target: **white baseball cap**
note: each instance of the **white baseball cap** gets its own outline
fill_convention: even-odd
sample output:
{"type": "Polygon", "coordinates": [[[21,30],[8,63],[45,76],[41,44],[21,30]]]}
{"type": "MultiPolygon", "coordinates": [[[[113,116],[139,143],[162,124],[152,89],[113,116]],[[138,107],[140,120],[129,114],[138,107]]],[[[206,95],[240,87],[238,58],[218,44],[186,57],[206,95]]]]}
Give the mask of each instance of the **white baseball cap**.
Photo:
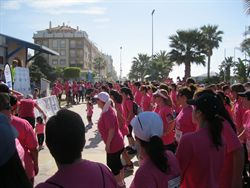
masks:
{"type": "Polygon", "coordinates": [[[149,139],[154,136],[156,136],[161,137],[163,134],[163,122],[161,118],[157,113],[153,112],[143,112],[136,116],[131,120],[131,124],[133,128],[133,131],[136,137],[142,140],[147,142],[151,140],[149,139]]]}
{"type": "Polygon", "coordinates": [[[99,94],[94,96],[94,98],[96,98],[100,100],[105,103],[110,99],[110,97],[108,93],[106,92],[100,92],[99,94]]]}
{"type": "Polygon", "coordinates": [[[18,134],[17,130],[11,125],[8,119],[5,115],[1,114],[0,115],[0,166],[4,165],[12,156],[16,150],[15,139],[16,137],[17,139],[18,134]]]}

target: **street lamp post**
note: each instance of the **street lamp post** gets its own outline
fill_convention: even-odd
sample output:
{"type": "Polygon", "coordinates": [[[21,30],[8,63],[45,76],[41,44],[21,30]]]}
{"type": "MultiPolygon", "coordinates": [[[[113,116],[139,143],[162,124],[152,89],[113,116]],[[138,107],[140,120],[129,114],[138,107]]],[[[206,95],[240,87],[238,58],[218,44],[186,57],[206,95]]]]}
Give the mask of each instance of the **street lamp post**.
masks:
{"type": "Polygon", "coordinates": [[[153,59],[153,55],[154,53],[153,48],[154,42],[153,38],[154,40],[153,35],[153,17],[155,10],[156,9],[153,9],[151,14],[152,16],[152,54],[151,58],[153,59]]]}
{"type": "Polygon", "coordinates": [[[120,83],[122,80],[122,45],[120,48],[120,83]]]}

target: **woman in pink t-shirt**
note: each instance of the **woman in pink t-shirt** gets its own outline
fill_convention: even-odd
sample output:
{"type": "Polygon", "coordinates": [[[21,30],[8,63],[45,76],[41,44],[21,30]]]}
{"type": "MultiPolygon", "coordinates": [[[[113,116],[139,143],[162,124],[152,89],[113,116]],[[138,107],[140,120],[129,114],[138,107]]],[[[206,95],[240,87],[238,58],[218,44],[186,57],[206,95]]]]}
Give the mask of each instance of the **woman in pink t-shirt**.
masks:
{"type": "Polygon", "coordinates": [[[124,187],[125,184],[124,179],[123,165],[122,165],[120,157],[124,149],[124,145],[122,133],[120,131],[118,127],[118,122],[117,117],[114,110],[111,106],[111,102],[109,94],[105,92],[100,92],[99,94],[94,97],[96,98],[98,107],[102,109],[102,112],[98,122],[98,129],[105,144],[105,148],[107,156],[107,164],[111,170],[114,175],[116,180],[119,187],[124,187]]]}
{"type": "Polygon", "coordinates": [[[140,87],[140,90],[142,94],[142,97],[140,106],[142,107],[143,111],[150,111],[152,110],[151,103],[151,98],[149,94],[148,93],[148,87],[145,85],[144,85],[140,87]]]}
{"type": "Polygon", "coordinates": [[[174,134],[175,136],[174,129],[174,119],[172,106],[172,102],[169,96],[167,91],[163,89],[159,89],[161,90],[157,90],[154,94],[155,102],[157,105],[157,106],[155,109],[162,119],[164,127],[164,130],[162,138],[165,149],[167,149],[175,153],[176,145],[174,142],[174,134]]]}
{"type": "Polygon", "coordinates": [[[37,123],[35,129],[35,131],[36,133],[39,146],[39,150],[41,150],[45,147],[43,147],[44,138],[45,124],[44,125],[43,120],[41,116],[40,116],[36,118],[37,123]]]}
{"type": "Polygon", "coordinates": [[[193,97],[193,92],[187,87],[183,87],[178,90],[177,101],[178,105],[182,106],[181,107],[181,109],[175,121],[175,140],[179,143],[182,136],[187,133],[189,132],[193,132],[197,130],[197,124],[193,123],[192,118],[192,106],[187,104],[187,100],[192,99],[193,97]]]}
{"type": "MultiPolygon", "coordinates": [[[[122,96],[115,90],[111,90],[110,92],[110,96],[114,103],[114,107],[116,111],[118,122],[119,128],[123,136],[123,137],[129,134],[129,132],[127,124],[124,117],[124,110],[122,104],[122,96]]],[[[128,155],[127,151],[125,149],[122,154],[122,156],[124,159],[126,163],[125,168],[125,170],[133,170],[133,164],[128,155]]]]}
{"type": "Polygon", "coordinates": [[[126,87],[122,87],[124,88],[121,88],[121,94],[123,99],[123,103],[122,103],[124,111],[124,116],[129,129],[129,134],[127,136],[129,144],[129,146],[125,148],[128,149],[128,153],[131,154],[136,154],[135,140],[134,139],[132,135],[132,125],[131,127],[130,123],[132,119],[135,115],[133,112],[133,101],[134,99],[132,93],[130,89],[126,87]]]}
{"type": "Polygon", "coordinates": [[[165,151],[163,143],[161,138],[163,134],[163,122],[161,118],[157,113],[153,112],[141,112],[138,116],[134,117],[131,123],[133,127],[133,131],[139,144],[140,148],[139,157],[139,161],[140,165],[130,186],[130,188],[158,188],[175,187],[179,187],[180,183],[180,170],[178,162],[174,154],[170,151],[165,151]]]}
{"type": "Polygon", "coordinates": [[[225,158],[225,153],[226,149],[225,142],[222,136],[223,122],[218,113],[223,104],[220,101],[216,96],[211,94],[206,93],[201,95],[194,100],[189,100],[187,103],[193,105],[193,118],[195,122],[197,122],[200,128],[197,132],[189,133],[185,134],[180,141],[178,146],[176,155],[179,162],[182,174],[181,188],[195,187],[210,188],[217,188],[219,185],[220,170],[221,172],[225,158]]]}

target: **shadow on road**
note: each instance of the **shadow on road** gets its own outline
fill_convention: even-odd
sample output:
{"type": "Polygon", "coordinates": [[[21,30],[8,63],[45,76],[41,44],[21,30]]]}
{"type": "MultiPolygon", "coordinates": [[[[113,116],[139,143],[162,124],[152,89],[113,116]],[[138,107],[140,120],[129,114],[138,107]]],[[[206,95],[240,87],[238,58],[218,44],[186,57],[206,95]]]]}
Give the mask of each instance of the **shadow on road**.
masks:
{"type": "Polygon", "coordinates": [[[98,130],[93,131],[95,132],[95,136],[94,137],[89,139],[90,142],[88,146],[87,144],[85,147],[87,149],[91,148],[95,148],[99,146],[98,145],[102,140],[100,135],[98,131],[98,130]]]}

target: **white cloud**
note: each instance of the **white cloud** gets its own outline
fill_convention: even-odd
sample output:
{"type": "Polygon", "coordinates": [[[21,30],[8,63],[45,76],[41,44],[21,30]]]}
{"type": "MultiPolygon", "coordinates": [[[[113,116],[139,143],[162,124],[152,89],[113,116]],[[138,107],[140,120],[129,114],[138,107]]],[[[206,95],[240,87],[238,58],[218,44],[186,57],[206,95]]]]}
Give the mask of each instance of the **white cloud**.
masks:
{"type": "Polygon", "coordinates": [[[16,10],[20,8],[23,1],[21,0],[7,0],[5,1],[1,1],[0,6],[1,8],[9,10],[16,10]]]}
{"type": "Polygon", "coordinates": [[[20,9],[22,5],[25,5],[32,8],[32,9],[37,11],[55,15],[64,14],[77,14],[94,15],[98,15],[105,14],[106,12],[106,8],[100,7],[85,7],[81,9],[78,8],[85,5],[88,5],[104,1],[102,0],[6,0],[4,1],[0,0],[1,2],[1,8],[6,9],[20,9]]]}
{"type": "Polygon", "coordinates": [[[110,22],[110,19],[108,18],[97,18],[99,19],[94,19],[94,22],[99,23],[105,23],[110,22]]]}
{"type": "Polygon", "coordinates": [[[93,15],[101,15],[106,13],[106,8],[100,7],[90,7],[92,8],[82,9],[84,10],[76,9],[56,9],[52,8],[48,9],[44,9],[43,11],[49,14],[55,15],[66,14],[76,14],[93,15]]]}
{"type": "Polygon", "coordinates": [[[54,8],[68,7],[79,5],[94,3],[100,2],[100,0],[26,0],[27,4],[32,7],[37,9],[41,9],[54,8]]]}

